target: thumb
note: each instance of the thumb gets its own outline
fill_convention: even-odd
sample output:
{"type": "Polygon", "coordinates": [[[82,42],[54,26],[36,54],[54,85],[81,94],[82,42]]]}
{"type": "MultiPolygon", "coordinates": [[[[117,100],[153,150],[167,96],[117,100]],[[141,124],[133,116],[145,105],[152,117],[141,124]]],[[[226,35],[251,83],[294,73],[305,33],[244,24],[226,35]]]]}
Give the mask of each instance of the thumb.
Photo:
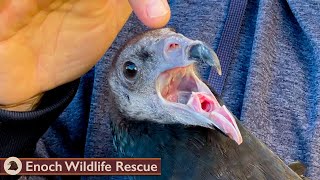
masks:
{"type": "Polygon", "coordinates": [[[147,26],[151,28],[157,28],[165,26],[168,22],[170,17],[170,8],[168,4],[167,0],[129,0],[129,4],[130,3],[133,10],[139,19],[143,23],[147,26]]]}

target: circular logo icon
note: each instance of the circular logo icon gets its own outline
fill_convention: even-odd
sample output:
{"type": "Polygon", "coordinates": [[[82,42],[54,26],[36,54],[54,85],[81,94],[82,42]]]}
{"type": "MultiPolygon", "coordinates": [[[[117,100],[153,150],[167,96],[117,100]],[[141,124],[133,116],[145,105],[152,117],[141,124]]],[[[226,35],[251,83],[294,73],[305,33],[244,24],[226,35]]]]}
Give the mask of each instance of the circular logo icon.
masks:
{"type": "Polygon", "coordinates": [[[3,166],[6,173],[10,175],[17,175],[22,169],[22,163],[18,158],[14,157],[10,157],[6,159],[4,163],[4,166],[3,166]]]}

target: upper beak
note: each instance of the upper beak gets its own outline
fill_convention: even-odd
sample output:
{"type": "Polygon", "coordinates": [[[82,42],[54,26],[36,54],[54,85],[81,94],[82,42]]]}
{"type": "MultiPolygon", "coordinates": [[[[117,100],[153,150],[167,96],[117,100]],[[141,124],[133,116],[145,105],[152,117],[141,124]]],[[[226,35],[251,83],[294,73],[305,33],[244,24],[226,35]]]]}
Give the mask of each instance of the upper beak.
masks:
{"type": "Polygon", "coordinates": [[[222,75],[222,72],[220,63],[218,58],[215,52],[210,48],[206,45],[201,42],[194,44],[189,47],[189,59],[198,60],[199,62],[199,60],[204,62],[211,66],[215,67],[216,70],[219,75],[222,75]]]}

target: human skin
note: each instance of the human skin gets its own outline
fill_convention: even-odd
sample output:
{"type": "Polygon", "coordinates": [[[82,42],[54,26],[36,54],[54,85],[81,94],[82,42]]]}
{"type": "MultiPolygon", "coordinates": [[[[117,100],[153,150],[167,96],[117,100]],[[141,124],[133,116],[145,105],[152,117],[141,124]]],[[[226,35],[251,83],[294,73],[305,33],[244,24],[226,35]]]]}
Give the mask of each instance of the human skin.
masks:
{"type": "MultiPolygon", "coordinates": [[[[166,0],[118,0],[96,0],[94,2],[87,0],[0,0],[0,7],[0,104],[0,108],[5,109],[6,105],[10,107],[17,105],[13,110],[24,111],[29,109],[19,105],[23,104],[33,97],[39,97],[45,92],[49,90],[78,78],[92,68],[109,47],[127,20],[133,9],[140,20],[146,25],[152,28],[156,28],[164,26],[168,21],[170,17],[170,10],[166,0]],[[162,9],[160,5],[164,5],[162,9]]],[[[41,98],[32,98],[37,101],[41,98]]]]}

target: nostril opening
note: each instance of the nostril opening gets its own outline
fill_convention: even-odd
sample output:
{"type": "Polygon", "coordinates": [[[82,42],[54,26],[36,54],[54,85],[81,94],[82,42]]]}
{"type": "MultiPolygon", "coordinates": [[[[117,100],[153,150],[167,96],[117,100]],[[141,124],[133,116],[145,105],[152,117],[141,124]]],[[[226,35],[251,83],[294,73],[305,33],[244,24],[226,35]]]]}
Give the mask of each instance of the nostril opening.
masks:
{"type": "Polygon", "coordinates": [[[178,58],[182,58],[183,56],[183,44],[180,43],[179,40],[173,39],[167,39],[163,47],[164,52],[163,52],[166,58],[170,59],[170,61],[172,60],[176,60],[178,58]]]}
{"type": "Polygon", "coordinates": [[[181,46],[177,43],[170,43],[168,46],[168,51],[174,50],[180,47],[181,46]]]}

